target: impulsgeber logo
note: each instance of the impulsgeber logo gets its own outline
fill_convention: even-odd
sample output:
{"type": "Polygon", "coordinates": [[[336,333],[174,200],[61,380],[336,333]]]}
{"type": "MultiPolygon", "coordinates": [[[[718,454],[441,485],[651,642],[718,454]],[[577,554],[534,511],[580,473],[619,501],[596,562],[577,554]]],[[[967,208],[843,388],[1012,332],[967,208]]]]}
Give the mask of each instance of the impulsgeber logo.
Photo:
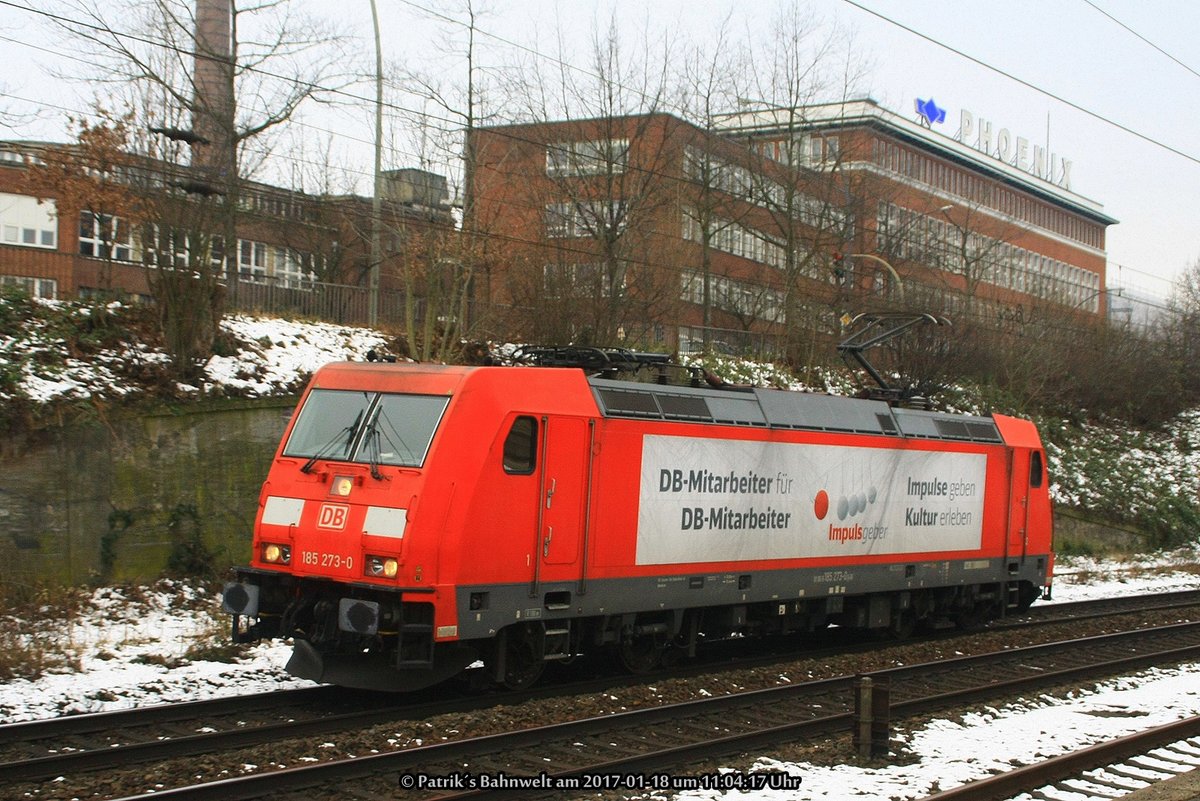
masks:
{"type": "MultiPolygon", "coordinates": [[[[861,516],[867,509],[875,504],[878,498],[878,491],[875,486],[850,494],[840,495],[837,500],[835,512],[838,523],[830,522],[828,528],[828,540],[843,543],[853,541],[878,540],[886,537],[888,527],[881,525],[865,526],[854,518],[861,516]]],[[[820,489],[814,499],[814,514],[817,520],[824,521],[831,511],[831,499],[826,489],[820,489]]]]}

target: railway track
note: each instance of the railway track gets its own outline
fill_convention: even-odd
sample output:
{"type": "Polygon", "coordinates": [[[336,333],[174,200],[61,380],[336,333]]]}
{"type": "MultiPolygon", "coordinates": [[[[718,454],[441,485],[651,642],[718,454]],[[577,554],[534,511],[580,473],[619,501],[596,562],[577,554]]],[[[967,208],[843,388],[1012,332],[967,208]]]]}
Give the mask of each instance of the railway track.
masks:
{"type": "Polygon", "coordinates": [[[347,724],[395,718],[400,701],[377,696],[374,708],[367,708],[367,695],[325,686],[200,701],[56,718],[0,727],[0,782],[34,779],[178,757],[266,742],[276,736],[302,736],[336,730],[347,724]]]}
{"type": "Polygon", "coordinates": [[[1002,801],[1024,795],[1040,800],[1063,797],[1104,801],[1145,788],[1155,783],[1200,768],[1200,717],[1191,717],[1076,751],[928,796],[924,801],[1002,801]]]}
{"type": "MultiPolygon", "coordinates": [[[[722,669],[728,663],[719,661],[681,667],[649,677],[603,676],[496,696],[458,695],[446,700],[445,692],[396,695],[351,691],[335,687],[318,687],[73,716],[0,726],[0,785],[107,769],[113,766],[164,760],[269,743],[282,738],[299,738],[367,728],[403,717],[418,718],[470,710],[488,703],[518,704],[528,700],[565,695],[584,695],[630,684],[676,677],[686,677],[722,669]]],[[[1036,607],[1026,614],[999,622],[1004,627],[1044,626],[1068,621],[1200,605],[1200,590],[1036,607]]],[[[736,667],[756,666],[798,656],[793,650],[782,657],[778,654],[734,660],[736,667]]],[[[869,651],[878,647],[875,642],[850,646],[851,650],[869,651]]],[[[846,653],[846,645],[837,645],[836,653],[846,653]]]]}
{"type": "MultiPolygon", "coordinates": [[[[788,777],[688,774],[684,766],[732,753],[776,747],[783,742],[844,730],[849,726],[853,676],[836,678],[635,711],[519,731],[266,772],[152,793],[144,798],[205,799],[276,798],[287,792],[306,798],[392,795],[402,777],[413,785],[405,797],[426,798],[529,797],[538,782],[554,789],[549,795],[562,798],[565,788],[578,787],[581,795],[601,789],[662,790],[712,786],[735,790],[739,781],[788,782],[788,777]],[[500,775],[510,777],[510,786],[456,787],[456,783],[501,783],[500,775]]],[[[891,682],[892,714],[898,717],[1057,684],[1076,683],[1155,664],[1200,658],[1200,623],[1189,623],[1030,647],[885,670],[870,674],[874,680],[891,682]]]]}
{"type": "Polygon", "coordinates": [[[992,625],[1005,626],[1018,626],[1030,623],[1059,622],[1082,620],[1131,612],[1184,608],[1200,602],[1200,590],[1181,590],[1169,592],[1126,596],[1122,597],[1035,605],[1023,614],[1001,619],[992,625]]]}

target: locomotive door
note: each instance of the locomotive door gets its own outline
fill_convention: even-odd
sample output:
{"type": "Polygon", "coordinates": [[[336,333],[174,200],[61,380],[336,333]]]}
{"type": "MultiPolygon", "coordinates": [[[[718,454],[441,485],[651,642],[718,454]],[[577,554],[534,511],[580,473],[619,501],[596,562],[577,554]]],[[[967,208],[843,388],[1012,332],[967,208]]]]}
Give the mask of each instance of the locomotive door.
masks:
{"type": "Polygon", "coordinates": [[[1005,552],[1008,560],[1024,558],[1026,551],[1027,533],[1029,520],[1030,470],[1030,451],[1025,448],[1012,448],[1011,452],[1011,471],[1010,475],[1011,485],[1009,520],[1009,527],[1005,552]]]}
{"type": "Polygon", "coordinates": [[[538,528],[534,563],[533,594],[537,594],[539,582],[578,580],[581,576],[580,544],[585,523],[589,476],[587,467],[590,448],[590,432],[586,419],[557,418],[543,418],[542,460],[540,458],[538,528]]]}

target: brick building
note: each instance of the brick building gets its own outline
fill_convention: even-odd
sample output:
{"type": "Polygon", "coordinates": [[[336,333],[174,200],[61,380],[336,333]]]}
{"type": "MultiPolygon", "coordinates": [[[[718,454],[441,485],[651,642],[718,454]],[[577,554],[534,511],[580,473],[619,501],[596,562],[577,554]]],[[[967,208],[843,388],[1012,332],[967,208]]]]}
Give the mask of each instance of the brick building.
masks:
{"type": "MultiPolygon", "coordinates": [[[[312,196],[257,182],[242,183],[237,214],[236,271],[227,268],[224,278],[227,296],[237,308],[295,311],[347,322],[365,321],[366,277],[370,267],[369,242],[372,199],[359,196],[312,196]]],[[[71,298],[113,293],[149,300],[148,268],[184,266],[190,257],[187,244],[158,222],[131,226],[119,218],[65,205],[56,196],[38,198],[25,179],[28,168],[50,149],[70,146],[31,142],[0,142],[0,284],[21,286],[38,298],[71,298]]],[[[444,177],[421,171],[397,170],[384,175],[384,249],[381,287],[387,306],[402,307],[398,239],[405,230],[454,229],[444,177]]],[[[213,241],[209,255],[218,265],[223,258],[219,221],[212,215],[213,241]]],[[[189,170],[146,162],[149,171],[186,177],[189,170]]],[[[207,200],[197,197],[183,201],[193,203],[196,215],[207,200]]]]}
{"type": "Polygon", "coordinates": [[[1116,222],[1098,204],[1071,191],[1071,161],[964,112],[956,138],[888,111],[870,99],[837,105],[757,110],[727,115],[706,131],[668,114],[490,127],[475,132],[474,190],[477,228],[512,242],[513,257],[491,276],[488,297],[512,305],[528,336],[620,337],[687,350],[702,342],[750,350],[801,326],[832,335],[844,313],[887,306],[1005,321],[1025,320],[1034,307],[1056,314],[1105,314],[1105,227],[1116,222]]]}

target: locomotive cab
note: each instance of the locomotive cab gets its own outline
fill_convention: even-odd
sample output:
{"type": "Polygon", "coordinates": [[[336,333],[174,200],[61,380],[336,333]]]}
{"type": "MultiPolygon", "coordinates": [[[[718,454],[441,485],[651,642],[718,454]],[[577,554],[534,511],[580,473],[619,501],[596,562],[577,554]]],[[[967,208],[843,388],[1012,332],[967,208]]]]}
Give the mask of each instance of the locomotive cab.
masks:
{"type": "MultiPolygon", "coordinates": [[[[287,670],[302,678],[373,689],[412,690],[440,682],[479,659],[493,638],[475,644],[459,638],[457,587],[464,577],[484,585],[531,566],[544,464],[555,463],[565,451],[560,431],[578,432],[587,413],[595,414],[583,377],[555,371],[527,375],[518,392],[504,369],[337,364],[318,371],[290,422],[261,493],[250,567],[241,568],[223,594],[223,607],[234,616],[235,639],[292,638],[295,648],[287,670]],[[527,525],[531,539],[519,549],[489,545],[481,529],[527,525]],[[521,408],[542,408],[542,414],[522,413],[521,408]],[[544,414],[546,407],[569,416],[544,414]],[[545,447],[552,431],[555,448],[545,447]]],[[[578,543],[570,540],[582,513],[577,491],[583,468],[578,467],[575,486],[564,477],[552,479],[560,499],[544,517],[553,528],[537,566],[578,562],[578,543]],[[561,512],[574,503],[575,524],[571,526],[561,512]]],[[[462,598],[465,607],[489,605],[487,591],[462,598]]]]}
{"type": "Polygon", "coordinates": [[[435,646],[435,576],[429,574],[420,540],[419,510],[429,485],[426,468],[433,442],[452,398],[453,374],[410,375],[401,385],[382,367],[370,365],[333,365],[318,372],[289,425],[262,490],[255,530],[251,566],[237,571],[237,581],[226,588],[222,603],[234,616],[234,636],[242,641],[270,637],[293,638],[295,651],[287,669],[295,675],[320,681],[413,690],[457,673],[477,656],[470,648],[435,646]]]}

